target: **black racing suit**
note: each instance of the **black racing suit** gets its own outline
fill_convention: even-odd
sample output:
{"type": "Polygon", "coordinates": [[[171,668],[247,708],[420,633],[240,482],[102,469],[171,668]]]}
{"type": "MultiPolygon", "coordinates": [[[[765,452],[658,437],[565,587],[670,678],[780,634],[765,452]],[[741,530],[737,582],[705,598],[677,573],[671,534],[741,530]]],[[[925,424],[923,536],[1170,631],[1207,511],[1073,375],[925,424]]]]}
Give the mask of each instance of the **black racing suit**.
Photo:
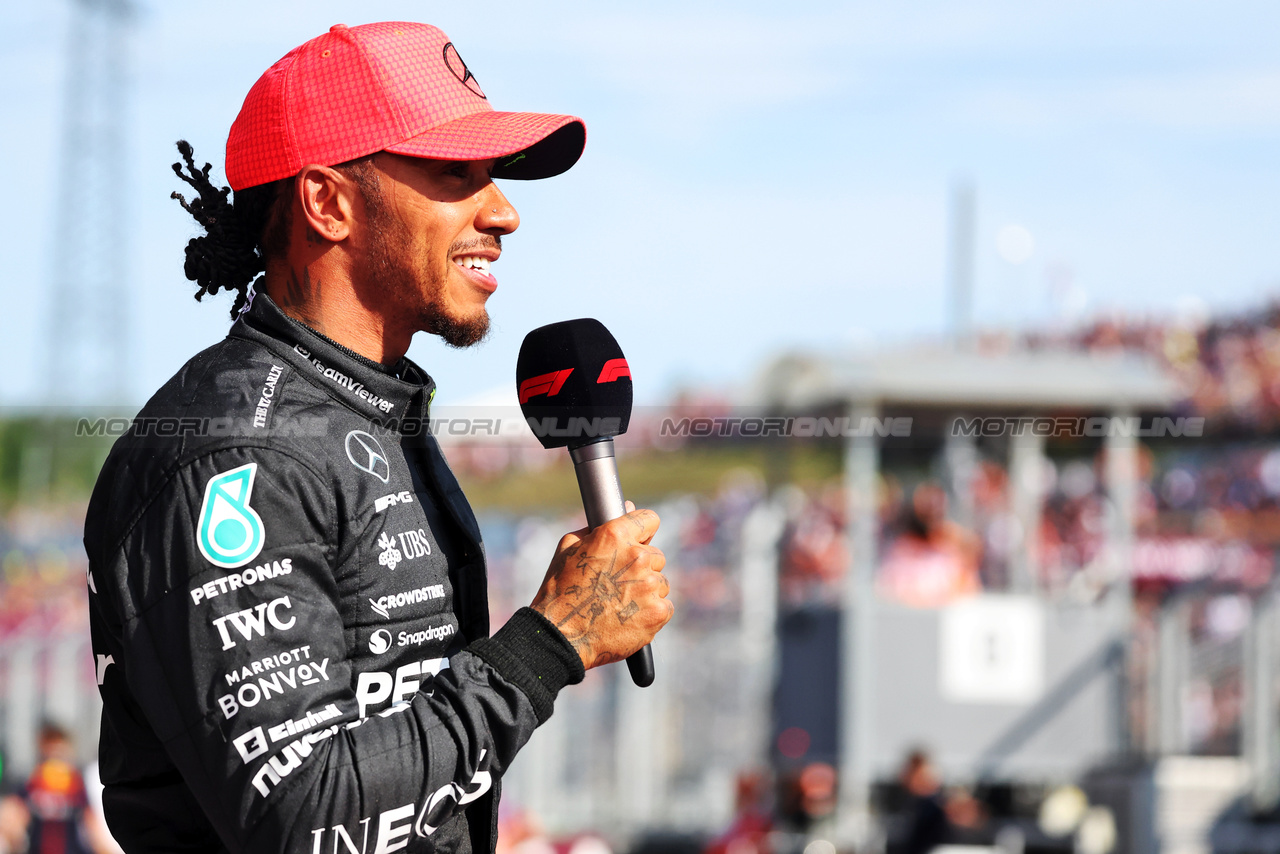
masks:
{"type": "Polygon", "coordinates": [[[548,718],[560,687],[583,678],[582,662],[561,634],[539,614],[524,608],[489,639],[485,563],[476,520],[427,425],[433,382],[407,358],[391,372],[290,319],[261,293],[223,341],[194,357],[151,399],[112,450],[94,491],[86,522],[93,649],[103,703],[100,756],[107,824],[126,851],[240,851],[372,854],[394,851],[493,851],[500,776],[537,726],[548,718]]]}

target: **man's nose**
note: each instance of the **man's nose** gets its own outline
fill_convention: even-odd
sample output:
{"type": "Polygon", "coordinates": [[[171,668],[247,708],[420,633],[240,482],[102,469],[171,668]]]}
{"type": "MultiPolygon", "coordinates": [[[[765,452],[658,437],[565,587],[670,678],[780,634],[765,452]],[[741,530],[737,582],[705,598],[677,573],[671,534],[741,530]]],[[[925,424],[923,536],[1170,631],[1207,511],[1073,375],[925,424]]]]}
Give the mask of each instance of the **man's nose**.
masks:
{"type": "Polygon", "coordinates": [[[518,228],[520,221],[518,213],[495,184],[490,182],[480,194],[480,204],[476,218],[475,227],[477,231],[498,235],[514,232],[518,228]]]}

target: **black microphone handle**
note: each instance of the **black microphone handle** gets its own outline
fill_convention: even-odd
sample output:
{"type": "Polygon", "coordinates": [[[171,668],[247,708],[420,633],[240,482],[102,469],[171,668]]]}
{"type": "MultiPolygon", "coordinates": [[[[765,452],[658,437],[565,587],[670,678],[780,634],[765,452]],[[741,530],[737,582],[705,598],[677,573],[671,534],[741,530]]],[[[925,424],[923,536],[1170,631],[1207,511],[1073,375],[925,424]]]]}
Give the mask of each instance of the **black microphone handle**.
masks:
{"type": "MultiPolygon", "coordinates": [[[[610,520],[625,515],[626,511],[617,470],[613,438],[606,439],[570,449],[589,527],[593,529],[610,520]]],[[[640,687],[647,687],[654,681],[655,673],[652,652],[648,644],[627,658],[627,664],[634,683],[640,687]]]]}

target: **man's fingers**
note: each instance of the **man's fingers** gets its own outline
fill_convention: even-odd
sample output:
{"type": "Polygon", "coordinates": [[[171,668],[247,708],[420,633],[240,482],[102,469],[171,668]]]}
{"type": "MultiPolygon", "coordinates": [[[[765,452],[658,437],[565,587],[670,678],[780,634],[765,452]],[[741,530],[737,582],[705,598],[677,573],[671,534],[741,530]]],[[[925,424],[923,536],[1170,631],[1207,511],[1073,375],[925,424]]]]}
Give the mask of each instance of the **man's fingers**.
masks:
{"type": "Polygon", "coordinates": [[[659,551],[655,550],[656,554],[650,557],[647,562],[648,568],[653,574],[649,577],[650,583],[655,584],[658,597],[665,598],[670,592],[670,581],[662,571],[665,564],[665,556],[659,551]]]}
{"type": "Polygon", "coordinates": [[[629,534],[642,544],[649,544],[658,529],[660,521],[655,511],[644,509],[632,510],[620,519],[627,520],[631,526],[629,534]]]}
{"type": "Polygon", "coordinates": [[[627,513],[635,512],[636,508],[635,503],[629,500],[624,500],[624,506],[627,513]]]}

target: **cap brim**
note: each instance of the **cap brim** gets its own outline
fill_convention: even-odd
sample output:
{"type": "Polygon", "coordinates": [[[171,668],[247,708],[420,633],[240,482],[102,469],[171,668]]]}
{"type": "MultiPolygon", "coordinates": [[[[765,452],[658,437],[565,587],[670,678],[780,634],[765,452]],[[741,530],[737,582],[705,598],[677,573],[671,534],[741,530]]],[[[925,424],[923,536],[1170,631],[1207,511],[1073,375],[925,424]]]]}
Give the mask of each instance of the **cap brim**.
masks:
{"type": "Polygon", "coordinates": [[[416,157],[450,160],[483,160],[494,158],[499,160],[492,177],[526,180],[550,177],[566,172],[581,157],[585,144],[585,124],[577,117],[564,115],[502,112],[485,110],[444,124],[397,144],[386,146],[386,151],[416,157]]]}

